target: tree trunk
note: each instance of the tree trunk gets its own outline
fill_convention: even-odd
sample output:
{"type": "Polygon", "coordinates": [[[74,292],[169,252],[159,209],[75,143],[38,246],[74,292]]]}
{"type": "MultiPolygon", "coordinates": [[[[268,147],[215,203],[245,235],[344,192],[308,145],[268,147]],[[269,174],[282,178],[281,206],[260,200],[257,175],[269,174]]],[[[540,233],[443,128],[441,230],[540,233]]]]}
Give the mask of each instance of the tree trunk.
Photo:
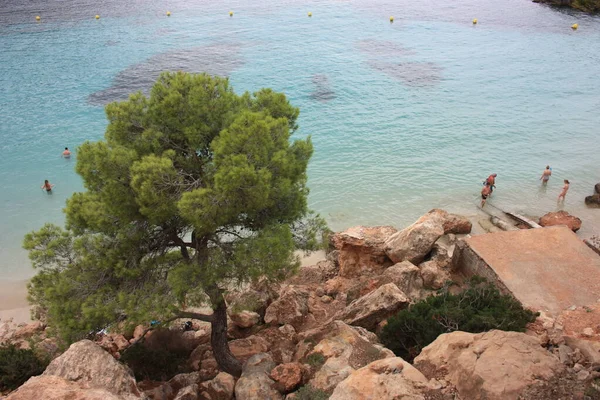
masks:
{"type": "Polygon", "coordinates": [[[242,370],[242,364],[231,352],[228,345],[227,332],[227,307],[221,293],[219,293],[217,301],[213,301],[214,310],[211,323],[212,330],[211,337],[211,344],[214,356],[221,370],[234,376],[237,377],[241,376],[242,370]]]}

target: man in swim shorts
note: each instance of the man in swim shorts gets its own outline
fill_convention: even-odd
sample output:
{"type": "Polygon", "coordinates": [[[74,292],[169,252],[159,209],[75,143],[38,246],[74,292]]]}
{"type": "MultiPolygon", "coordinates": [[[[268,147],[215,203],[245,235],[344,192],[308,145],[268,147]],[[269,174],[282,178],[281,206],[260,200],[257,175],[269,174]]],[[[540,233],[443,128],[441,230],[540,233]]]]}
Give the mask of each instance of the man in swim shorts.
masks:
{"type": "Polygon", "coordinates": [[[62,154],[63,157],[66,158],[70,158],[71,154],[70,149],[69,151],[68,147],[65,147],[65,149],[62,154]]]}
{"type": "Polygon", "coordinates": [[[481,207],[483,208],[485,204],[487,199],[491,193],[492,192],[491,187],[491,186],[486,182],[481,192],[481,199],[482,197],[481,203],[481,207]]]}
{"type": "Polygon", "coordinates": [[[543,172],[541,178],[540,176],[540,180],[542,180],[542,184],[546,185],[549,180],[552,173],[550,166],[546,166],[546,168],[543,172]]]}

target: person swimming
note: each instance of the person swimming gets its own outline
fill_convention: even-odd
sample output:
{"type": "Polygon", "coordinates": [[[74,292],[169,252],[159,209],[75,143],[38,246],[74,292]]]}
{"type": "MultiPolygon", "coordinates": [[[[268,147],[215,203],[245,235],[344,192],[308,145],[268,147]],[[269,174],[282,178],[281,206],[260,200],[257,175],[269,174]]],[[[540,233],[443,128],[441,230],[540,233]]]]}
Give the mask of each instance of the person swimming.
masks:
{"type": "Polygon", "coordinates": [[[549,180],[551,175],[552,175],[552,171],[550,167],[551,166],[546,166],[546,168],[543,172],[541,178],[540,176],[540,180],[542,180],[542,184],[546,185],[549,180]]]}
{"type": "Polygon", "coordinates": [[[65,147],[65,149],[62,154],[62,157],[66,158],[70,158],[71,154],[70,149],[69,151],[68,147],[65,147]]]}
{"type": "Polygon", "coordinates": [[[44,184],[40,187],[48,193],[50,194],[52,192],[52,188],[56,185],[50,184],[48,180],[45,180],[44,184]]]}
{"type": "Polygon", "coordinates": [[[564,185],[561,192],[558,197],[557,201],[560,201],[561,197],[563,199],[563,203],[570,186],[570,184],[569,180],[565,179],[564,181],[564,185]]]}

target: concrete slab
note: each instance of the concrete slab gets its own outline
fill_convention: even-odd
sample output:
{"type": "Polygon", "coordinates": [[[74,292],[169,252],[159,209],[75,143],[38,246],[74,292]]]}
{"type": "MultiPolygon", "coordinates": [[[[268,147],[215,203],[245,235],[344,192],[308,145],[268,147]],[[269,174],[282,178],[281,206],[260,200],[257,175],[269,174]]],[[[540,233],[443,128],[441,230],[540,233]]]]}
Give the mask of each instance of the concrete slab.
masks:
{"type": "Polygon", "coordinates": [[[543,310],[556,316],[560,311],[573,305],[581,306],[596,304],[600,298],[600,257],[580,240],[571,230],[563,226],[554,226],[545,228],[491,233],[471,237],[465,240],[467,251],[471,250],[474,254],[462,256],[461,268],[471,270],[466,272],[477,273],[497,281],[527,307],[537,310],[543,310]]]}

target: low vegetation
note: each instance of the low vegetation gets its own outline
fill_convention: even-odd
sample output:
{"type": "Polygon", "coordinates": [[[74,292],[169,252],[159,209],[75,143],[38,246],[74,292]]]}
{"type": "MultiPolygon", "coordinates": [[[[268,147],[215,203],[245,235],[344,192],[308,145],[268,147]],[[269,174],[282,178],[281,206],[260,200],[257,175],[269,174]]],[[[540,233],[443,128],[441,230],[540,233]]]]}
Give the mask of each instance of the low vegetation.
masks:
{"type": "Polygon", "coordinates": [[[434,341],[439,335],[459,330],[474,333],[485,332],[493,329],[524,332],[526,324],[535,320],[536,314],[522,307],[520,303],[511,296],[501,294],[495,286],[480,277],[474,277],[468,283],[468,287],[459,294],[451,294],[448,286],[441,289],[437,294],[415,304],[389,319],[380,336],[383,343],[397,355],[410,362],[421,352],[422,348],[434,341]]]}
{"type": "Polygon", "coordinates": [[[309,385],[305,385],[299,389],[296,393],[296,399],[301,400],[326,400],[330,397],[325,391],[318,389],[314,388],[309,385]]]}
{"type": "Polygon", "coordinates": [[[0,346],[0,392],[10,391],[16,389],[31,377],[42,373],[48,364],[48,360],[43,359],[36,355],[34,351],[29,349],[19,349],[15,346],[11,344],[0,346]]]}

